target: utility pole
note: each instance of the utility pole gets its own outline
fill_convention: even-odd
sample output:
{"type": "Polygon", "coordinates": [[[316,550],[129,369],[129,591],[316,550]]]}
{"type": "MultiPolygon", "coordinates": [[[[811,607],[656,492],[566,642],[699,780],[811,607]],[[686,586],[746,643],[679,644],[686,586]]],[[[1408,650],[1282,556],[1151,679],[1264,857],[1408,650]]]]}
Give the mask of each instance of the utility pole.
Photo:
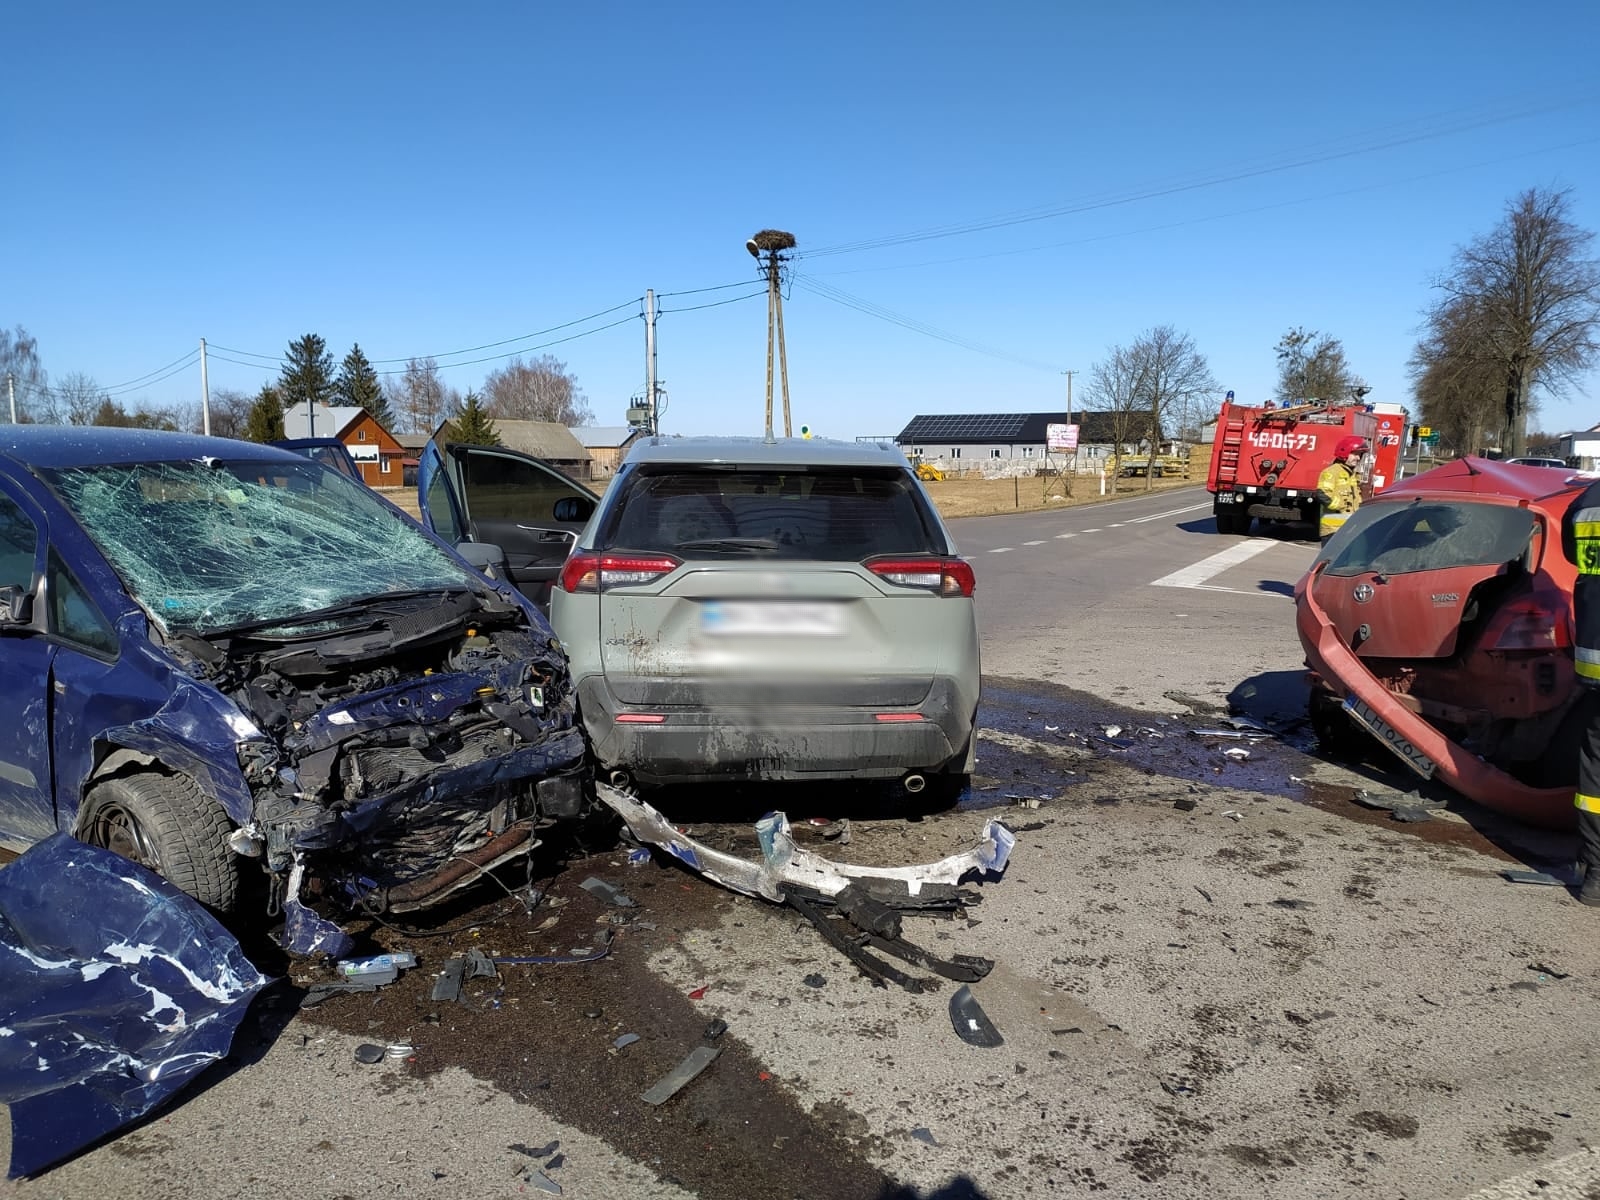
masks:
{"type": "Polygon", "coordinates": [[[210,436],[211,430],[209,407],[209,393],[207,367],[206,340],[202,337],[200,341],[200,356],[199,360],[201,377],[202,395],[202,431],[205,436],[210,436]]]}
{"type": "Polygon", "coordinates": [[[765,428],[766,441],[774,440],[773,406],[774,392],[774,365],[775,349],[781,383],[785,437],[792,437],[792,429],[783,325],[781,282],[783,266],[789,259],[783,252],[795,248],[796,240],[791,233],[766,228],[746,242],[746,249],[760,264],[764,253],[765,261],[760,268],[767,279],[769,304],[768,317],[765,428]]]}
{"type": "Polygon", "coordinates": [[[7,377],[7,382],[10,413],[10,419],[12,424],[17,424],[17,412],[15,400],[14,381],[14,375],[8,372],[7,377]]]}
{"type": "MultiPolygon", "coordinates": [[[[1073,424],[1072,382],[1077,370],[1067,370],[1062,372],[1067,378],[1067,416],[1069,425],[1073,424]]],[[[1078,451],[1078,444],[1082,436],[1082,430],[1080,425],[1078,438],[1074,441],[1071,464],[1071,474],[1068,481],[1068,493],[1070,496],[1071,480],[1076,474],[1078,451]]]]}
{"type": "Polygon", "coordinates": [[[649,422],[648,432],[651,437],[659,435],[659,415],[656,372],[657,366],[655,329],[656,323],[656,314],[653,289],[647,289],[645,303],[647,376],[646,401],[649,411],[649,422]]]}

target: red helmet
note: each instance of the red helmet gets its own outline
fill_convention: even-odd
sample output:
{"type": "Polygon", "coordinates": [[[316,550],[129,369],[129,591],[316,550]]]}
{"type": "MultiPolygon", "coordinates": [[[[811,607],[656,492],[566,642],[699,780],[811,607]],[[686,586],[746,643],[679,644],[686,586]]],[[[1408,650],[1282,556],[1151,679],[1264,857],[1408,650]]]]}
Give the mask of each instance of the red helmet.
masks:
{"type": "Polygon", "coordinates": [[[1352,455],[1362,455],[1367,452],[1368,446],[1364,438],[1352,435],[1343,438],[1335,445],[1334,458],[1342,460],[1352,455]]]}

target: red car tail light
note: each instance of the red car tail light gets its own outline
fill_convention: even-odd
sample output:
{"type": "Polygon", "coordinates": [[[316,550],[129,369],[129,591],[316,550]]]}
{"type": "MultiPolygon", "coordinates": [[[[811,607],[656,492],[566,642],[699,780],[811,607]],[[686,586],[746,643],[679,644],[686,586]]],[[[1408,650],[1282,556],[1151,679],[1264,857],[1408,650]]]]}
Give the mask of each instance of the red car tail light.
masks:
{"type": "Polygon", "coordinates": [[[897,586],[926,590],[945,597],[971,597],[975,591],[975,575],[970,564],[960,558],[917,558],[913,559],[883,559],[869,560],[864,564],[869,571],[888,582],[897,586]]]}
{"type": "Polygon", "coordinates": [[[652,556],[575,553],[564,564],[559,583],[562,590],[572,594],[601,592],[613,587],[636,586],[649,583],[677,569],[681,562],[675,558],[666,555],[652,556]]]}
{"type": "Polygon", "coordinates": [[[1566,648],[1571,645],[1568,615],[1563,598],[1546,594],[1536,594],[1506,603],[1491,619],[1484,636],[1484,645],[1493,650],[1540,650],[1566,648]]]}

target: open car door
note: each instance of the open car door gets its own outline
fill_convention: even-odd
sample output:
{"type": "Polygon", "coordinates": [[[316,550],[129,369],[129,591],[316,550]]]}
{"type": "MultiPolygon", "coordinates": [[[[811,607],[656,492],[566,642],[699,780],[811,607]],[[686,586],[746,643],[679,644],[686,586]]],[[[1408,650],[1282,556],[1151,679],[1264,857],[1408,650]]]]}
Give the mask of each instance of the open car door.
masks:
{"type": "Polygon", "coordinates": [[[472,541],[500,546],[511,582],[541,610],[548,610],[550,590],[579,534],[595,510],[599,497],[540,459],[499,447],[428,442],[419,460],[418,479],[419,504],[424,526],[454,545],[472,541]]]}

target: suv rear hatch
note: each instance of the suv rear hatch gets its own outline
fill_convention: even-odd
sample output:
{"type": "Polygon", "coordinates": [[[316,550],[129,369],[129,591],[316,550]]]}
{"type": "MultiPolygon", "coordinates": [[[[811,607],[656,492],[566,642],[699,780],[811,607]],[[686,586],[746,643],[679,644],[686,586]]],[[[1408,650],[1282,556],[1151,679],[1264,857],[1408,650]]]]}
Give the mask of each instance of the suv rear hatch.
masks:
{"type": "Polygon", "coordinates": [[[891,468],[709,468],[662,464],[642,467],[621,482],[625,490],[597,535],[600,644],[607,685],[618,702],[628,706],[737,708],[783,706],[912,707],[925,699],[937,674],[956,668],[948,649],[970,642],[972,574],[968,565],[952,557],[943,530],[908,471],[891,468]]]}

